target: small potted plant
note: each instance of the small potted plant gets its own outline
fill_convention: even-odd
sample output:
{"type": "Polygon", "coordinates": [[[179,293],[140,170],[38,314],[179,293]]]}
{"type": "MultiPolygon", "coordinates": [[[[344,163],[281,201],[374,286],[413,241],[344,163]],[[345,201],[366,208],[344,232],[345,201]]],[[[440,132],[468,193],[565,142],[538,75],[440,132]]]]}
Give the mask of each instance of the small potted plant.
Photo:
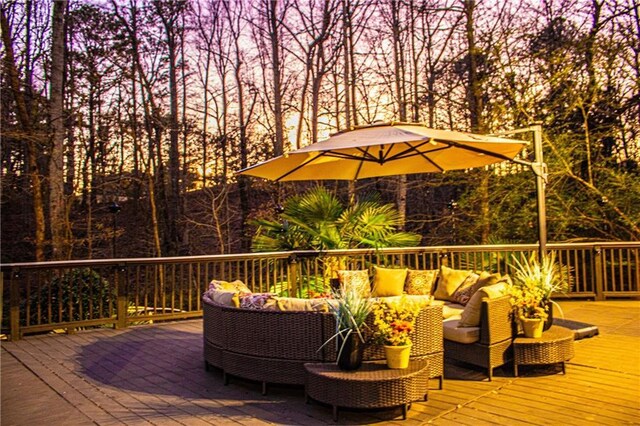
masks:
{"type": "MultiPolygon", "coordinates": [[[[531,330],[532,337],[540,337],[543,330],[549,328],[552,322],[552,306],[553,302],[551,298],[554,293],[565,292],[569,290],[569,273],[565,267],[565,272],[555,261],[555,253],[551,253],[540,261],[533,255],[521,262],[517,257],[513,256],[513,285],[511,289],[512,303],[514,307],[516,317],[521,321],[525,334],[531,330]]],[[[562,314],[560,307],[556,304],[558,308],[562,314]]]]}
{"type": "Polygon", "coordinates": [[[374,317],[374,338],[377,343],[384,345],[385,353],[387,364],[390,368],[407,368],[409,363],[410,353],[412,344],[410,336],[423,303],[411,302],[403,296],[397,301],[381,301],[376,303],[373,309],[374,317]]]}
{"type": "Polygon", "coordinates": [[[356,287],[348,288],[341,287],[332,292],[332,300],[329,301],[328,305],[336,320],[336,333],[327,340],[324,345],[337,338],[338,353],[337,356],[337,363],[339,368],[345,370],[354,370],[359,368],[362,362],[362,357],[366,342],[365,337],[365,330],[369,328],[365,322],[373,307],[373,300],[363,296],[356,287]]]}

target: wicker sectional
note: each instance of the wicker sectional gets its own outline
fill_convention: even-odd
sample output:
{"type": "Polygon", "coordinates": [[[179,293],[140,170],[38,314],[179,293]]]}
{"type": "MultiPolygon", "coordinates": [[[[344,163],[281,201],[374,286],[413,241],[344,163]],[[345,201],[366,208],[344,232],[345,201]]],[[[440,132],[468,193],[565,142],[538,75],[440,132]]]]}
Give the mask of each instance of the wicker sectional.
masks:
{"type": "MultiPolygon", "coordinates": [[[[222,369],[225,383],[231,375],[261,382],[265,394],[268,383],[304,385],[305,381],[304,363],[335,362],[336,350],[334,341],[320,349],[323,343],[335,333],[335,321],[332,314],[320,312],[294,311],[270,311],[246,309],[217,305],[205,295],[203,299],[204,323],[204,354],[206,367],[213,366],[222,369]]],[[[419,315],[412,337],[412,359],[429,359],[429,377],[438,379],[441,389],[444,370],[442,306],[425,306],[419,315]]],[[[364,353],[365,360],[385,359],[382,348],[371,346],[364,353]]]]}

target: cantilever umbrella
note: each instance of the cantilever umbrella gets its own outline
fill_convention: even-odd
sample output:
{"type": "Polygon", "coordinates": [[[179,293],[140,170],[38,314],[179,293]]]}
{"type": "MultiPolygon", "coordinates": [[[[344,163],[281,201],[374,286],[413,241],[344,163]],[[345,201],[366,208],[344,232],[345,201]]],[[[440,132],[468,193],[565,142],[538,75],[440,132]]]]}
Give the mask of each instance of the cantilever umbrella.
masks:
{"type": "Polygon", "coordinates": [[[244,169],[237,173],[278,181],[315,180],[354,180],[373,177],[446,171],[479,167],[504,161],[511,161],[531,167],[536,176],[538,213],[539,249],[541,256],[546,252],[546,215],[544,191],[546,170],[542,157],[541,129],[539,125],[513,132],[534,131],[534,148],[536,160],[531,162],[515,158],[528,143],[520,140],[461,132],[432,129],[416,123],[386,123],[366,126],[334,134],[327,139],[244,169]]]}
{"type": "Polygon", "coordinates": [[[419,124],[407,123],[392,123],[367,126],[334,134],[327,139],[242,170],[238,173],[279,181],[312,180],[354,180],[366,178],[406,174],[437,172],[460,169],[467,169],[513,159],[528,142],[523,141],[461,132],[432,129],[419,124]]]}

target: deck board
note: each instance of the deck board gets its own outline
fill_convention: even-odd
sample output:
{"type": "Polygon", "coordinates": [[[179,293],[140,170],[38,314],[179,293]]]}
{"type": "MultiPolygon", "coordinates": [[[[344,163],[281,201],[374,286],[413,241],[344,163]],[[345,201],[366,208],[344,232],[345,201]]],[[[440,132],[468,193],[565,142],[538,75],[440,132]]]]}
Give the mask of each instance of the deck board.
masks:
{"type": "MultiPolygon", "coordinates": [[[[123,425],[313,425],[334,424],[330,407],[314,402],[306,405],[301,387],[270,386],[268,396],[262,396],[260,383],[236,379],[224,387],[220,370],[204,371],[202,352],[202,320],[190,320],[181,322],[147,325],[118,330],[104,329],[84,331],[71,335],[31,336],[17,342],[2,342],[2,424],[45,424],[49,426],[66,425],[71,417],[75,424],[123,425]]],[[[425,424],[446,425],[603,425],[640,424],[640,301],[589,302],[585,301],[562,301],[565,318],[597,324],[601,335],[575,342],[576,356],[566,364],[566,375],[561,374],[558,366],[521,366],[519,377],[513,377],[512,366],[496,369],[493,381],[489,382],[484,370],[458,363],[446,364],[444,390],[430,390],[428,401],[414,403],[405,422],[400,421],[401,410],[341,410],[339,424],[373,424],[396,423],[409,426],[425,424]]]]}

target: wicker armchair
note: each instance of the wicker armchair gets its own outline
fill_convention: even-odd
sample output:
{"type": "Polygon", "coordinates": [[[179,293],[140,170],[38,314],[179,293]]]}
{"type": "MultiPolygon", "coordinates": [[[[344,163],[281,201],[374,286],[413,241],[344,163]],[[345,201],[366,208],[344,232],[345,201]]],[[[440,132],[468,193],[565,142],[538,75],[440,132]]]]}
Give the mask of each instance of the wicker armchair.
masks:
{"type": "Polygon", "coordinates": [[[482,304],[480,324],[480,337],[478,342],[466,344],[444,339],[445,359],[457,360],[488,369],[489,381],[493,375],[493,369],[513,360],[513,350],[512,345],[513,339],[517,333],[514,326],[509,295],[494,299],[483,299],[482,304]]]}

